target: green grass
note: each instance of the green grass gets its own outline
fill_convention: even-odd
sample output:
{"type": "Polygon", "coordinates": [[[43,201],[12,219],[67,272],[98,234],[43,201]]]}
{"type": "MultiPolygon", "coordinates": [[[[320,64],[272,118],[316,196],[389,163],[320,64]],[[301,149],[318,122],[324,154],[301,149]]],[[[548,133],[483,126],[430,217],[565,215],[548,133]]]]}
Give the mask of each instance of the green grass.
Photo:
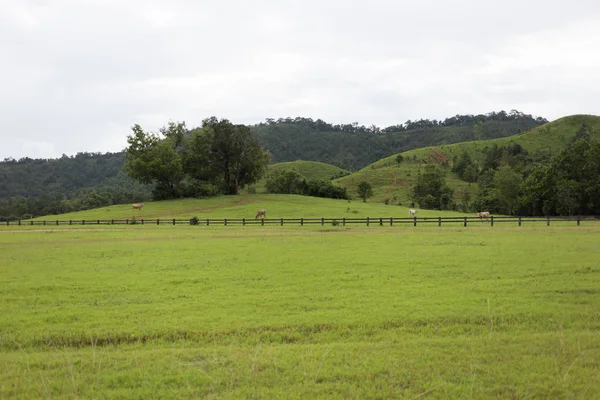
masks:
{"type": "Polygon", "coordinates": [[[600,226],[584,221],[581,227],[566,225],[555,227],[478,226],[465,228],[332,228],[254,228],[171,226],[126,226],[98,228],[31,230],[0,227],[0,283],[2,319],[0,326],[0,398],[245,398],[249,397],[296,398],[600,398],[600,249],[600,226]]]}
{"type": "MultiPolygon", "coordinates": [[[[130,219],[134,216],[138,219],[168,219],[172,218],[187,219],[194,217],[203,218],[254,218],[257,210],[267,209],[267,218],[297,218],[390,217],[408,217],[408,208],[367,201],[366,203],[359,200],[348,201],[296,195],[262,194],[252,195],[222,196],[206,199],[184,199],[150,202],[146,202],[141,211],[133,210],[131,204],[109,206],[96,209],[35,218],[35,220],[58,220],[130,219]]],[[[465,214],[454,212],[446,212],[421,210],[418,217],[456,216],[465,214]]]]}
{"type": "MultiPolygon", "coordinates": [[[[465,142],[449,145],[421,148],[401,153],[405,160],[398,166],[395,155],[384,158],[348,176],[334,180],[335,183],[347,188],[350,193],[355,193],[358,183],[364,180],[369,181],[374,188],[374,196],[372,201],[382,202],[386,199],[392,199],[395,195],[404,206],[411,202],[411,190],[415,183],[418,175],[428,165],[440,165],[442,160],[436,155],[442,154],[451,163],[454,157],[466,151],[475,159],[481,161],[485,158],[484,148],[495,145],[506,146],[512,143],[518,143],[531,153],[538,151],[547,151],[551,154],[556,154],[569,143],[584,123],[592,128],[594,137],[600,139],[600,117],[589,115],[576,115],[559,119],[521,134],[503,138],[481,141],[465,142]]],[[[446,179],[449,186],[454,189],[454,198],[457,203],[462,203],[463,193],[469,192],[472,199],[476,196],[477,184],[470,184],[461,180],[448,169],[446,179]]]]}

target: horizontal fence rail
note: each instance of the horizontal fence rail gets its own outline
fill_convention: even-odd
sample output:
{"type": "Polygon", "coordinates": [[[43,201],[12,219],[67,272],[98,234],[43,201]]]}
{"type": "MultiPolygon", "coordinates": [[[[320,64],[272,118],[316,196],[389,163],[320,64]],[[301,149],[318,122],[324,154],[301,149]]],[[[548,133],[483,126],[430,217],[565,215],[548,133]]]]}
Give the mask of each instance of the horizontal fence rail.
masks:
{"type": "Polygon", "coordinates": [[[415,226],[426,224],[430,226],[436,224],[441,227],[445,224],[461,224],[466,227],[487,224],[493,226],[498,223],[504,224],[511,223],[521,226],[525,223],[544,222],[549,227],[551,223],[568,222],[575,222],[578,227],[582,221],[593,221],[600,222],[600,216],[555,216],[549,217],[541,216],[533,217],[511,216],[490,216],[489,218],[469,217],[410,217],[406,218],[388,217],[342,218],[275,218],[253,219],[240,218],[174,219],[136,219],[54,220],[21,220],[5,221],[6,226],[44,226],[77,225],[187,225],[210,226],[277,226],[292,225],[307,226],[316,225],[341,226],[354,225],[377,226],[390,226],[408,224],[415,226]]]}

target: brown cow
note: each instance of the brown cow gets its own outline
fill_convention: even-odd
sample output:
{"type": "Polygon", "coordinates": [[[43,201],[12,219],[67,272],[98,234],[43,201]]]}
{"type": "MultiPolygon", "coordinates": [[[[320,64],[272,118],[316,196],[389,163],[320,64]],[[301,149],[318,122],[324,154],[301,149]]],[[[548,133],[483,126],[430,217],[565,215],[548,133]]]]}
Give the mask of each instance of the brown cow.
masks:
{"type": "Polygon", "coordinates": [[[261,209],[263,210],[259,210],[256,215],[255,218],[256,219],[260,217],[265,218],[266,216],[266,209],[261,209]]]}
{"type": "Polygon", "coordinates": [[[132,205],[133,209],[136,209],[141,210],[144,205],[143,203],[137,203],[132,205]]]}

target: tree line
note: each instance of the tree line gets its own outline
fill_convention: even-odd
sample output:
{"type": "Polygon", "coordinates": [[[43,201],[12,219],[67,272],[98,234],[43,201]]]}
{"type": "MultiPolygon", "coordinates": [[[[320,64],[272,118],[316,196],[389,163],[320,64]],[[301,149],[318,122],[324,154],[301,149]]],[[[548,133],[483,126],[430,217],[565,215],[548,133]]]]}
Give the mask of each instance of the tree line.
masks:
{"type": "Polygon", "coordinates": [[[484,159],[477,161],[467,150],[454,158],[451,168],[447,164],[440,166],[428,166],[423,174],[419,175],[412,194],[414,202],[423,208],[436,209],[457,209],[463,211],[479,211],[486,210],[494,213],[529,216],[538,215],[600,215],[600,146],[600,142],[592,137],[592,129],[583,123],[574,138],[560,153],[552,156],[545,152],[530,153],[517,143],[512,143],[506,146],[493,145],[484,149],[484,159]],[[478,189],[474,199],[466,191],[459,205],[453,203],[453,190],[445,183],[445,176],[449,169],[465,182],[478,183],[478,189]]]}

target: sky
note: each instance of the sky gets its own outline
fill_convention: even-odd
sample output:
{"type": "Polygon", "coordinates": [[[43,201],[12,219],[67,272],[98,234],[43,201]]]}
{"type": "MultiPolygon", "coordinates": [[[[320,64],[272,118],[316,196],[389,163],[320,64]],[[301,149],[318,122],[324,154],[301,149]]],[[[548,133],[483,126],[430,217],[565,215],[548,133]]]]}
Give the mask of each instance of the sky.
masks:
{"type": "Polygon", "coordinates": [[[0,158],[54,158],[79,152],[118,152],[125,148],[134,123],[153,133],[171,121],[184,121],[191,129],[210,116],[226,118],[235,123],[256,124],[268,118],[305,117],[335,123],[353,123],[383,127],[421,118],[442,119],[458,114],[476,114],[513,109],[552,120],[572,114],[600,114],[600,2],[596,0],[503,0],[410,0],[261,0],[0,0],[0,158]]]}

